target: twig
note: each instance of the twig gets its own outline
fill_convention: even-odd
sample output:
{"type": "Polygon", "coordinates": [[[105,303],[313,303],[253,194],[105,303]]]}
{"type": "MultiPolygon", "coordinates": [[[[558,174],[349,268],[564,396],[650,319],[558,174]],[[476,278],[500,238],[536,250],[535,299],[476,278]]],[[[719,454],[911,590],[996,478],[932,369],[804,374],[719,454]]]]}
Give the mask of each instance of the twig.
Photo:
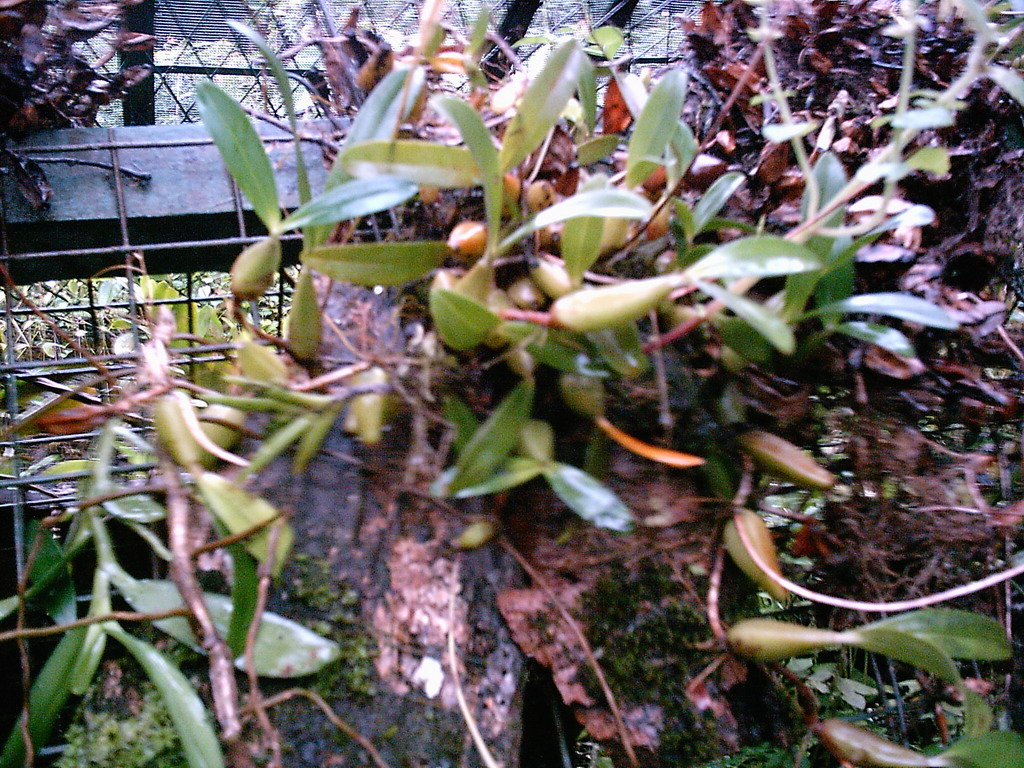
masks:
{"type": "Polygon", "coordinates": [[[193,558],[204,553],[227,547],[258,533],[267,527],[275,523],[280,519],[280,515],[278,515],[259,522],[248,528],[214,541],[202,545],[193,549],[191,553],[193,558]]]}
{"type": "Polygon", "coordinates": [[[709,625],[715,637],[724,645],[726,644],[726,631],[721,620],[719,601],[725,558],[725,548],[720,542],[715,549],[715,558],[709,580],[709,585],[706,598],[707,602],[707,614],[709,625]]]}
{"type": "Polygon", "coordinates": [[[301,133],[293,133],[289,124],[285,121],[276,118],[264,112],[248,107],[243,104],[242,109],[253,118],[258,119],[271,125],[293,136],[294,140],[316,143],[326,148],[336,152],[342,147],[339,143],[325,137],[301,133]]]}
{"type": "Polygon", "coordinates": [[[640,765],[628,733],[620,708],[592,649],[578,622],[573,618],[538,571],[526,560],[524,556],[502,536],[499,540],[504,549],[509,552],[549,598],[579,642],[581,651],[593,671],[611,712],[624,749],[631,764],[635,768],[640,765]]]}
{"type": "Polygon", "coordinates": [[[188,615],[187,608],[177,608],[164,611],[145,613],[126,611],[116,611],[105,614],[85,617],[66,623],[43,627],[16,629],[0,633],[0,643],[12,640],[25,639],[61,634],[77,628],[107,621],[154,621],[172,617],[188,615]]]}
{"type": "Polygon", "coordinates": [[[1015,342],[1011,338],[1003,325],[997,326],[997,331],[1004,343],[1017,359],[1019,363],[1024,364],[1024,354],[1015,342]]]}
{"type": "Polygon", "coordinates": [[[855,611],[880,612],[893,612],[913,610],[959,598],[972,594],[1024,574],[1024,563],[1015,566],[973,582],[918,598],[888,602],[866,602],[836,597],[813,591],[782,576],[772,569],[753,545],[743,526],[737,524],[736,529],[745,548],[753,561],[766,576],[779,585],[798,595],[814,602],[855,611]]]}
{"type": "Polygon", "coordinates": [[[705,135],[705,138],[701,145],[700,151],[705,151],[714,143],[718,132],[726,116],[735,104],[743,90],[750,82],[763,57],[766,41],[762,40],[758,45],[753,56],[747,64],[744,73],[736,83],[726,101],[722,106],[705,135]]]}
{"type": "Polygon", "coordinates": [[[377,768],[391,768],[370,741],[338,716],[322,697],[315,692],[302,688],[291,688],[264,700],[264,706],[269,709],[288,700],[298,697],[305,698],[315,704],[335,727],[363,747],[377,768]]]}
{"type": "MultiPolygon", "coordinates": [[[[53,164],[58,163],[95,167],[107,170],[114,171],[113,165],[104,162],[67,157],[51,157],[42,158],[32,158],[33,161],[40,164],[47,163],[53,164]]],[[[145,182],[152,180],[152,174],[142,171],[138,171],[122,166],[118,170],[121,174],[145,182]]]]}
{"type": "Polygon", "coordinates": [[[161,458],[161,472],[167,484],[167,517],[168,539],[171,552],[170,575],[200,631],[195,634],[202,639],[202,647],[208,652],[212,693],[215,712],[226,742],[231,746],[240,740],[241,726],[238,711],[238,694],[231,654],[213,621],[192,567],[190,542],[190,511],[188,499],[175,468],[167,458],[161,458]]]}

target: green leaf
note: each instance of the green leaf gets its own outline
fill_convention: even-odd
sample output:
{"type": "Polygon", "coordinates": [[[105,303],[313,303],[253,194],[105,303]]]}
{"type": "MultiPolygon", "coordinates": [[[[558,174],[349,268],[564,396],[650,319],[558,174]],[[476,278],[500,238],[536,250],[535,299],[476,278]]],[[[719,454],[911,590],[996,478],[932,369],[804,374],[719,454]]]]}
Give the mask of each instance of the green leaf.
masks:
{"type": "MultiPolygon", "coordinates": [[[[265,39],[254,30],[245,25],[233,20],[228,20],[228,24],[234,31],[247,39],[255,45],[263,56],[276,82],[288,118],[290,129],[293,135],[298,134],[298,121],[295,109],[291,83],[288,78],[287,72],[282,61],[270,47],[265,39]]],[[[298,140],[293,142],[295,151],[297,184],[300,204],[310,200],[311,192],[305,160],[302,151],[302,142],[298,140]]]]}
{"type": "Polygon", "coordinates": [[[470,349],[480,344],[500,322],[500,318],[482,304],[453,290],[435,287],[429,294],[429,307],[437,332],[446,344],[456,350],[470,349]]]}
{"type": "Polygon", "coordinates": [[[836,326],[836,332],[879,346],[899,356],[911,358],[916,356],[916,352],[913,346],[904,334],[897,330],[888,326],[860,321],[852,321],[836,326]]]}
{"type": "Polygon", "coordinates": [[[633,524],[633,516],[629,509],[612,491],[586,472],[567,464],[555,463],[545,468],[544,475],[553,490],[566,505],[582,518],[599,527],[622,532],[630,531],[633,524]]]}
{"type": "Polygon", "coordinates": [[[494,474],[480,483],[464,488],[453,494],[453,498],[465,498],[496,493],[516,487],[533,479],[542,473],[545,465],[533,458],[525,457],[511,457],[494,474]]]}
{"type": "Polygon", "coordinates": [[[729,172],[717,179],[707,190],[694,205],[692,209],[692,235],[688,236],[689,241],[698,234],[716,217],[732,195],[736,192],[746,179],[745,175],[739,172],[729,172]]]}
{"type": "Polygon", "coordinates": [[[236,101],[210,80],[202,80],[196,88],[196,100],[203,123],[217,146],[225,165],[240,189],[253,206],[253,210],[270,231],[274,231],[281,219],[281,214],[276,184],[270,161],[259,137],[249,118],[236,101]]]}
{"type": "Polygon", "coordinates": [[[940,754],[940,756],[958,768],[1018,768],[1024,765],[1024,737],[1017,733],[1009,731],[998,731],[961,739],[949,749],[940,754]]]}
{"type": "Polygon", "coordinates": [[[948,150],[944,147],[923,147],[912,154],[906,161],[908,166],[913,169],[925,171],[936,176],[944,176],[949,173],[951,164],[948,150]]]}
{"type": "Polygon", "coordinates": [[[679,70],[669,70],[653,88],[636,123],[628,145],[625,184],[631,188],[644,181],[662,162],[662,156],[678,123],[688,85],[688,79],[685,73],[679,70]]]}
{"type": "Polygon", "coordinates": [[[480,181],[478,168],[469,149],[413,139],[375,139],[348,145],[339,153],[337,161],[346,172],[357,178],[384,176],[392,176],[421,185],[443,188],[462,188],[476,186],[480,181]]]}
{"type": "Polygon", "coordinates": [[[150,495],[132,495],[106,501],[102,505],[105,512],[112,516],[123,520],[141,523],[151,523],[163,520],[166,516],[166,509],[150,495]]]}
{"type": "MultiPolygon", "coordinates": [[[[588,57],[581,57],[581,62],[579,78],[577,85],[577,95],[583,114],[583,118],[589,134],[593,133],[596,127],[598,110],[597,105],[597,87],[595,73],[595,68],[588,57]]],[[[579,147],[577,153],[577,160],[580,165],[588,165],[580,158],[579,147]]]]}
{"type": "Polygon", "coordinates": [[[10,615],[18,608],[18,597],[16,596],[11,596],[0,601],[0,620],[7,618],[10,615]]]}
{"type": "Polygon", "coordinates": [[[804,246],[773,235],[761,235],[734,240],[716,248],[686,270],[686,274],[693,280],[728,279],[747,277],[763,277],[783,275],[820,270],[823,266],[819,257],[804,246]]]}
{"type": "Polygon", "coordinates": [[[410,242],[372,242],[320,246],[310,251],[304,260],[306,265],[334,279],[369,287],[380,285],[390,286],[401,285],[421,277],[442,263],[448,252],[446,244],[438,241],[414,241],[410,242]]]}
{"type": "MultiPolygon", "coordinates": [[[[86,633],[86,628],[80,627],[65,633],[34,680],[29,693],[29,718],[28,729],[32,745],[37,750],[45,746],[61,711],[70,695],[71,671],[79,655],[86,633]]],[[[23,768],[25,756],[25,746],[20,715],[5,744],[0,760],[0,768],[23,768]]],[[[9,695],[15,694],[9,690],[9,695]]]]}
{"type": "Polygon", "coordinates": [[[25,551],[32,551],[38,534],[40,543],[35,548],[35,557],[32,563],[30,578],[32,584],[49,582],[49,585],[40,596],[40,601],[47,614],[58,624],[72,621],[77,618],[76,607],[76,594],[71,578],[71,569],[62,549],[48,530],[39,534],[39,521],[30,521],[25,530],[26,547],[25,551]],[[49,574],[56,569],[60,575],[56,578],[49,574]]]}
{"type": "Polygon", "coordinates": [[[624,42],[624,36],[622,31],[616,27],[608,25],[593,30],[587,38],[587,42],[592,44],[598,48],[601,56],[609,60],[614,59],[624,42]]]}
{"type": "MultiPolygon", "coordinates": [[[[299,677],[316,672],[340,656],[339,645],[291,620],[271,612],[262,615],[254,649],[254,661],[257,673],[262,676],[281,678],[299,677]]],[[[173,610],[182,606],[180,594],[173,582],[164,580],[136,580],[109,563],[104,568],[125,600],[135,610],[141,612],[155,612],[173,610]]],[[[221,637],[228,635],[233,611],[232,599],[221,594],[203,593],[203,600],[221,637]]],[[[198,652],[203,652],[184,616],[155,621],[154,626],[198,652]]],[[[236,668],[245,669],[245,659],[239,655],[234,661],[236,668]]]]}
{"type": "Polygon", "coordinates": [[[671,137],[669,146],[674,162],[667,167],[669,180],[681,178],[688,170],[699,150],[700,146],[689,125],[681,121],[676,124],[671,137]]]}
{"type": "Polygon", "coordinates": [[[282,230],[296,229],[330,224],[379,212],[403,203],[417,192],[417,185],[398,179],[382,176],[344,182],[323,193],[291,213],[280,225],[282,230]]]}
{"type": "Polygon", "coordinates": [[[617,147],[622,138],[617,134],[606,134],[594,138],[580,144],[577,149],[577,161],[580,166],[589,166],[601,160],[611,154],[617,147]]]}
{"type": "Polygon", "coordinates": [[[498,152],[494,144],[490,133],[478,112],[461,99],[451,96],[437,96],[431,102],[436,110],[457,127],[478,168],[484,191],[486,216],[488,224],[488,251],[496,245],[500,227],[503,202],[503,176],[499,164],[498,152]]]}
{"type": "Polygon", "coordinates": [[[960,325],[945,310],[929,301],[909,294],[899,293],[877,293],[858,295],[820,307],[808,313],[808,317],[826,314],[845,313],[862,313],[883,315],[936,328],[948,330],[956,329],[960,325]]]}
{"type": "Polygon", "coordinates": [[[643,350],[643,342],[635,322],[627,322],[609,328],[585,333],[587,341],[607,367],[618,376],[625,378],[634,378],[646,372],[650,366],[649,358],[643,350]]]}
{"type": "Polygon", "coordinates": [[[950,609],[927,609],[908,612],[878,621],[861,628],[858,632],[879,627],[904,632],[931,643],[953,658],[992,661],[1011,658],[1012,649],[1001,624],[993,618],[974,612],[950,609]]]}
{"type": "Polygon", "coordinates": [[[924,670],[951,683],[959,684],[961,680],[957,667],[947,654],[940,647],[929,641],[901,631],[883,626],[867,625],[862,627],[843,633],[848,642],[866,650],[881,654],[924,670]]]}
{"type": "Polygon", "coordinates": [[[893,328],[880,324],[861,321],[852,321],[835,326],[834,331],[865,342],[879,346],[901,357],[910,358],[916,357],[916,351],[911,343],[904,334],[893,328]]]}
{"type": "Polygon", "coordinates": [[[181,742],[182,748],[190,768],[222,768],[224,764],[217,735],[210,723],[207,712],[201,700],[191,685],[178,668],[165,656],[153,646],[132,636],[115,624],[107,628],[107,632],[116,639],[135,657],[161,695],[181,742]]]}
{"type": "Polygon", "coordinates": [[[819,124],[816,120],[806,122],[785,124],[773,124],[765,126],[762,132],[766,140],[775,143],[781,143],[786,142],[806,136],[815,130],[819,124]]]}
{"type": "Polygon", "coordinates": [[[453,442],[453,447],[457,455],[461,452],[479,426],[479,422],[464,401],[454,395],[446,395],[443,402],[443,413],[445,420],[451,423],[455,428],[455,436],[453,442]]]}
{"type": "MultiPolygon", "coordinates": [[[[278,517],[278,511],[266,500],[250,493],[230,480],[213,472],[204,472],[196,482],[204,503],[208,509],[231,534],[238,534],[278,517]]],[[[280,574],[294,539],[294,534],[289,524],[283,524],[278,535],[273,561],[273,571],[276,576],[280,574]]],[[[272,524],[246,538],[243,543],[246,549],[262,563],[269,559],[269,537],[272,524]]]]}
{"type": "Polygon", "coordinates": [[[699,283],[700,289],[721,302],[739,317],[745,321],[780,351],[791,355],[795,348],[795,338],[792,327],[780,316],[761,305],[751,300],[733,293],[713,283],[699,283]]]}
{"type": "Polygon", "coordinates": [[[584,54],[577,41],[568,40],[553,51],[541,71],[531,83],[521,99],[516,113],[509,122],[504,135],[500,155],[500,167],[505,173],[526,158],[541,142],[557,121],[576,88],[584,54]]]}
{"type": "Polygon", "coordinates": [[[629,191],[614,189],[597,189],[580,192],[540,212],[533,218],[504,239],[499,246],[499,251],[506,251],[522,238],[541,228],[579,217],[596,217],[641,220],[647,218],[653,209],[649,201],[641,195],[629,191]]]}
{"type": "Polygon", "coordinates": [[[1024,106],[1024,78],[1014,70],[990,64],[985,69],[984,73],[1012,97],[1022,106],[1024,106]]]}
{"type": "Polygon", "coordinates": [[[902,115],[894,116],[891,123],[894,128],[909,129],[917,131],[953,126],[954,118],[952,111],[944,107],[930,107],[928,108],[910,110],[902,115]]]}
{"type": "Polygon", "coordinates": [[[230,617],[224,639],[235,658],[243,657],[248,631],[257,607],[258,585],[258,573],[257,562],[239,542],[229,547],[233,574],[230,617]]]}
{"type": "Polygon", "coordinates": [[[465,488],[477,485],[489,478],[496,468],[503,463],[517,443],[522,426],[529,419],[532,409],[534,389],[532,382],[524,380],[518,384],[477,430],[461,452],[455,467],[456,471],[448,486],[448,493],[455,494],[465,488]]]}
{"type": "Polygon", "coordinates": [[[715,322],[724,343],[748,361],[763,365],[770,362],[774,353],[773,348],[762,335],[753,329],[750,324],[738,317],[719,317],[715,322]]]}
{"type": "MultiPolygon", "coordinates": [[[[848,182],[848,177],[842,163],[833,152],[825,152],[816,162],[813,169],[813,175],[817,183],[819,194],[819,209],[832,201],[846,186],[848,182]]],[[[841,206],[822,222],[822,226],[835,227],[842,223],[845,208],[841,206]]],[[[801,203],[801,219],[806,220],[809,214],[809,198],[806,190],[801,203]]]]}

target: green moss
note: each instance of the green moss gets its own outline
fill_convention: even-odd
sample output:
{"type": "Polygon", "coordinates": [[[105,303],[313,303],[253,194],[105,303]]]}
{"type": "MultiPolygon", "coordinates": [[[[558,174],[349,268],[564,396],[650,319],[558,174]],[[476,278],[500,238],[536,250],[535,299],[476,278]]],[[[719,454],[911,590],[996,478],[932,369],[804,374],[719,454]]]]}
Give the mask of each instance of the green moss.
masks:
{"type": "Polygon", "coordinates": [[[312,689],[326,697],[343,696],[369,698],[376,695],[374,660],[376,645],[364,629],[360,607],[360,595],[357,590],[333,577],[331,565],[326,559],[298,553],[293,559],[294,567],[290,582],[290,591],[292,598],[318,614],[318,618],[312,618],[305,623],[312,629],[339,644],[341,651],[339,659],[321,670],[312,689]]]}
{"type": "Polygon", "coordinates": [[[178,768],[185,764],[179,740],[162,699],[151,685],[143,684],[141,698],[123,712],[93,710],[86,706],[80,710],[79,717],[66,734],[67,747],[57,764],[57,768],[178,768]]]}

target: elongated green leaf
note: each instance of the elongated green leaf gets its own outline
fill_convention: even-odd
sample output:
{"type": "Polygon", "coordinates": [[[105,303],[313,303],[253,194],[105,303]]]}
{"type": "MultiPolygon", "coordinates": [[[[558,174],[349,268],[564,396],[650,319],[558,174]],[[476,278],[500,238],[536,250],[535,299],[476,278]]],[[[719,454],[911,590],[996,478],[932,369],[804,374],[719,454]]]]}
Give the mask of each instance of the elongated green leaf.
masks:
{"type": "MultiPolygon", "coordinates": [[[[258,675],[279,678],[300,677],[317,671],[338,657],[340,650],[336,643],[315,633],[291,620],[274,613],[263,613],[254,649],[254,661],[258,675]]],[[[164,580],[135,580],[115,566],[109,564],[103,567],[120,593],[133,609],[140,612],[155,612],[173,610],[182,606],[180,594],[173,582],[164,580]]],[[[223,636],[228,636],[233,610],[232,599],[220,594],[204,593],[203,598],[218,631],[223,636]]],[[[203,652],[184,616],[154,621],[155,626],[198,652],[203,652]]],[[[245,659],[240,656],[235,659],[235,666],[244,670],[245,659]]]]}
{"type": "Polygon", "coordinates": [[[346,172],[357,178],[392,176],[418,184],[440,188],[460,188],[476,186],[480,181],[480,174],[469,148],[443,145],[432,142],[410,139],[391,140],[375,139],[348,146],[339,153],[337,161],[346,172]]]}
{"type": "Polygon", "coordinates": [[[652,90],[637,121],[628,145],[626,172],[626,185],[632,187],[642,183],[662,162],[662,156],[677,125],[688,85],[688,79],[685,73],[679,70],[670,70],[658,82],[652,90]]]}
{"type": "Polygon", "coordinates": [[[436,110],[457,127],[464,142],[475,160],[483,187],[485,199],[486,218],[488,223],[488,244],[491,248],[496,244],[501,222],[503,187],[503,180],[498,153],[490,133],[478,112],[461,99],[451,96],[440,96],[434,98],[431,103],[436,110]]]}
{"type": "Polygon", "coordinates": [[[49,531],[39,532],[39,521],[30,521],[26,528],[26,551],[35,551],[30,577],[31,583],[41,583],[52,570],[57,569],[61,572],[61,576],[50,581],[50,586],[40,593],[39,599],[47,614],[57,623],[64,623],[72,621],[76,618],[76,594],[71,578],[71,570],[62,548],[53,538],[49,531]]]}
{"type": "Polygon", "coordinates": [[[120,519],[142,523],[150,523],[165,519],[166,511],[163,506],[152,497],[147,495],[133,495],[107,501],[102,504],[104,511],[112,516],[120,519]]]}
{"type": "Polygon", "coordinates": [[[446,344],[456,350],[470,349],[480,344],[500,322],[500,318],[483,305],[476,301],[455,291],[447,289],[432,289],[429,296],[429,306],[436,330],[446,344]]]}
{"type": "Polygon", "coordinates": [[[929,301],[909,294],[899,293],[877,293],[858,295],[820,307],[806,314],[808,317],[826,314],[857,313],[876,314],[892,317],[936,328],[950,330],[957,328],[960,324],[943,309],[929,301]]]}
{"type": "Polygon", "coordinates": [[[836,331],[857,339],[879,346],[903,357],[915,357],[916,353],[913,346],[904,334],[897,330],[888,326],[860,321],[851,321],[837,326],[836,331]]]}
{"type": "Polygon", "coordinates": [[[519,457],[511,457],[492,475],[482,482],[462,489],[453,494],[453,498],[465,498],[496,493],[516,487],[533,479],[542,473],[545,465],[533,458],[519,457]]]}
{"type": "Polygon", "coordinates": [[[1007,68],[990,64],[986,68],[984,73],[1005,91],[1021,105],[1024,106],[1024,79],[1016,72],[1007,68]]]}
{"type": "Polygon", "coordinates": [[[791,354],[795,348],[795,338],[792,328],[779,315],[751,300],[733,293],[713,283],[699,283],[701,290],[720,301],[740,318],[744,320],[782,353],[791,354]]]}
{"type": "Polygon", "coordinates": [[[258,579],[257,561],[245,549],[241,544],[237,543],[230,546],[229,551],[231,555],[233,576],[230,615],[227,630],[224,636],[226,644],[236,658],[241,658],[244,653],[248,630],[254,616],[257,603],[258,579]]]}
{"type": "Polygon", "coordinates": [[[761,277],[785,275],[822,269],[821,259],[804,246],[773,235],[760,235],[731,241],[716,248],[687,269],[687,273],[693,280],[726,279],[745,277],[761,277]]]}
{"type": "Polygon", "coordinates": [[[567,464],[555,463],[544,469],[544,477],[561,500],[582,518],[599,527],[622,532],[630,530],[633,524],[633,517],[628,507],[610,490],[592,476],[577,468],[567,464]]]}
{"type": "Polygon", "coordinates": [[[621,138],[618,134],[605,134],[586,141],[577,147],[577,161],[580,166],[589,166],[608,156],[616,149],[621,138]]]}
{"type": "MultiPolygon", "coordinates": [[[[595,131],[597,120],[597,89],[595,68],[588,57],[584,56],[580,60],[581,64],[579,78],[577,86],[577,97],[582,109],[585,124],[589,135],[595,131]]],[[[581,160],[578,160],[581,165],[588,165],[581,160]]]]}
{"type": "MultiPolygon", "coordinates": [[[[86,629],[81,627],[66,632],[34,680],[29,693],[29,718],[28,729],[32,745],[37,750],[45,745],[70,694],[71,671],[77,659],[86,635],[86,629]]],[[[25,756],[25,746],[20,716],[6,742],[0,760],[0,768],[23,768],[25,756]]]]}
{"type": "Polygon", "coordinates": [[[762,131],[765,138],[769,141],[775,143],[782,143],[806,136],[815,130],[818,125],[818,121],[809,121],[805,122],[784,124],[773,124],[765,126],[762,131]]]}
{"type": "MultiPolygon", "coordinates": [[[[72,693],[80,696],[86,694],[104,653],[107,635],[102,624],[94,624],[87,627],[84,641],[75,664],[70,673],[72,693]]],[[[109,614],[112,609],[109,575],[101,568],[97,568],[94,573],[89,615],[94,616],[109,614]]]]}
{"type": "Polygon", "coordinates": [[[190,768],[222,768],[224,763],[216,733],[211,724],[205,707],[194,689],[178,668],[165,656],[153,646],[132,636],[115,624],[107,628],[107,632],[116,639],[135,657],[161,695],[181,742],[182,748],[190,768]]]}
{"type": "Polygon", "coordinates": [[[218,148],[225,165],[261,220],[270,230],[274,230],[281,219],[281,213],[275,179],[269,158],[258,135],[249,118],[235,100],[211,81],[205,80],[199,83],[196,90],[196,99],[203,122],[218,148]]]}
{"type": "Polygon", "coordinates": [[[350,180],[332,188],[294,211],[281,224],[282,229],[301,229],[306,227],[330,224],[379,212],[403,203],[417,192],[417,186],[404,180],[383,176],[371,178],[350,180]]]}
{"type": "Polygon", "coordinates": [[[0,620],[7,618],[10,615],[18,608],[18,596],[11,596],[0,601],[0,620]]]}
{"type": "MultiPolygon", "coordinates": [[[[196,482],[204,503],[217,520],[232,534],[238,534],[278,517],[278,512],[269,502],[248,492],[230,480],[212,472],[204,472],[196,482]]],[[[279,575],[294,540],[294,534],[290,525],[284,524],[278,535],[273,561],[274,574],[279,575]]],[[[247,550],[262,563],[269,558],[269,526],[245,539],[244,544],[247,550]]]]}
{"type": "Polygon", "coordinates": [[[929,107],[927,108],[910,110],[903,114],[893,117],[891,123],[893,127],[918,131],[951,126],[955,120],[952,111],[944,107],[929,107]]]}
{"type": "Polygon", "coordinates": [[[403,284],[419,278],[440,265],[448,252],[446,244],[439,241],[413,241],[409,242],[375,242],[320,246],[310,251],[304,262],[309,266],[334,279],[369,287],[380,285],[390,286],[403,284]]]}
{"type": "Polygon", "coordinates": [[[739,172],[729,172],[717,179],[707,190],[693,206],[692,215],[693,236],[700,233],[709,222],[716,217],[729,199],[742,185],[746,179],[745,175],[739,172]]]}
{"type": "Polygon", "coordinates": [[[540,212],[531,220],[520,227],[502,241],[498,248],[502,251],[507,250],[524,237],[543,227],[580,217],[596,217],[640,220],[648,217],[653,209],[649,201],[642,196],[629,191],[613,189],[597,189],[578,193],[540,212]]]}
{"type": "Polygon", "coordinates": [[[905,613],[875,622],[860,628],[857,632],[879,628],[901,631],[927,641],[940,648],[948,655],[954,658],[992,661],[1010,658],[1012,650],[1004,628],[995,619],[978,613],[951,609],[924,609],[905,613]]]}
{"type": "Polygon", "coordinates": [[[603,363],[618,376],[625,378],[634,378],[646,372],[650,366],[648,356],[644,353],[642,340],[636,322],[627,322],[606,329],[587,332],[585,337],[603,363]]]}
{"type": "Polygon", "coordinates": [[[477,419],[466,403],[461,399],[453,395],[447,395],[443,402],[443,414],[445,419],[455,427],[455,436],[453,442],[453,447],[457,455],[461,452],[463,448],[469,441],[479,426],[477,419]]]}
{"type": "Polygon", "coordinates": [[[1018,768],[1024,765],[1024,738],[1021,734],[1009,731],[998,731],[961,739],[950,748],[941,754],[942,758],[958,768],[1018,768]]]}
{"type": "Polygon", "coordinates": [[[499,157],[502,172],[506,172],[526,158],[541,142],[558,119],[576,88],[584,54],[577,41],[570,39],[554,50],[541,71],[529,86],[520,101],[517,111],[506,128],[499,157]]]}
{"type": "Polygon", "coordinates": [[[522,426],[529,419],[532,409],[534,388],[532,382],[524,380],[517,385],[473,435],[461,452],[455,467],[456,471],[448,486],[448,493],[455,494],[465,488],[477,485],[484,481],[503,463],[517,443],[522,426]]]}
{"type": "MultiPolygon", "coordinates": [[[[256,46],[262,55],[276,82],[286,113],[292,135],[298,134],[298,121],[295,109],[291,83],[288,78],[287,72],[283,63],[264,38],[251,28],[234,20],[228,20],[229,26],[256,46]]],[[[311,192],[306,164],[302,151],[302,142],[298,140],[294,142],[297,184],[300,203],[305,203],[311,199],[311,192]]]]}
{"type": "Polygon", "coordinates": [[[955,664],[940,647],[929,641],[901,631],[883,626],[867,625],[845,633],[851,643],[863,649],[882,654],[924,670],[949,682],[959,684],[961,679],[955,664]]]}

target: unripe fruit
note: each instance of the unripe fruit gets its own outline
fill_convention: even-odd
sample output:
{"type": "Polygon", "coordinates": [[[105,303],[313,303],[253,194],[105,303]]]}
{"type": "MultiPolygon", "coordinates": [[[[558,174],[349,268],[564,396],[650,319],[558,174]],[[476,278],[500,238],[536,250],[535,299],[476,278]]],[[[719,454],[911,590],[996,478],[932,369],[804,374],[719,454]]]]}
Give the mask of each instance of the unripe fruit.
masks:
{"type": "MultiPolygon", "coordinates": [[[[226,450],[232,448],[238,441],[241,435],[240,429],[245,423],[247,416],[246,411],[220,404],[212,404],[203,409],[199,415],[201,428],[205,434],[215,445],[226,450]]],[[[210,460],[214,459],[211,454],[206,454],[210,460]]],[[[203,461],[204,466],[208,466],[207,461],[203,461]]]]}
{"type": "Polygon", "coordinates": [[[475,221],[463,221],[456,225],[451,232],[447,243],[449,248],[467,265],[474,263],[485,253],[487,244],[487,229],[483,223],[475,221]]]}
{"type": "Polygon", "coordinates": [[[536,266],[531,270],[530,277],[547,296],[553,299],[557,299],[571,292],[574,288],[571,278],[565,268],[559,264],[546,258],[541,258],[536,266]]]}
{"type": "Polygon", "coordinates": [[[536,310],[544,303],[545,298],[534,282],[529,278],[523,277],[511,284],[507,290],[508,295],[514,304],[520,308],[530,310],[536,310]]]}
{"type": "Polygon", "coordinates": [[[600,246],[600,254],[606,254],[615,251],[622,247],[629,240],[630,234],[631,220],[622,218],[605,218],[604,220],[600,246]]]}
{"type": "Polygon", "coordinates": [[[548,180],[539,180],[533,182],[527,187],[525,196],[527,207],[531,212],[536,213],[549,207],[555,203],[557,196],[553,186],[548,180]]]}
{"type": "Polygon", "coordinates": [[[727,638],[730,648],[737,654],[761,662],[771,662],[783,660],[821,649],[842,644],[843,640],[841,633],[795,624],[768,619],[748,619],[735,624],[727,633],[727,638]]]}
{"type": "Polygon", "coordinates": [[[255,340],[250,339],[242,344],[236,355],[236,361],[243,376],[258,382],[282,386],[288,383],[288,371],[284,360],[270,347],[258,344],[255,340]]]}
{"type": "Polygon", "coordinates": [[[563,373],[559,378],[559,388],[562,399],[572,410],[581,415],[591,418],[603,417],[605,405],[605,393],[602,381],[596,377],[572,373],[563,373]]]}
{"type": "Polygon", "coordinates": [[[520,178],[516,175],[511,173],[506,173],[503,177],[503,210],[508,216],[518,212],[522,185],[520,178]]]}
{"type": "Polygon", "coordinates": [[[202,465],[204,452],[186,425],[186,419],[183,412],[185,408],[192,409],[191,403],[183,393],[172,392],[157,399],[152,406],[152,416],[155,433],[160,444],[177,464],[187,469],[202,465]]]}
{"type": "Polygon", "coordinates": [[[475,549],[489,542],[496,534],[496,529],[493,523],[489,521],[476,521],[465,527],[456,541],[455,546],[460,549],[475,549]]]}
{"type": "Polygon", "coordinates": [[[770,533],[761,516],[749,510],[740,510],[734,518],[727,523],[723,532],[723,543],[731,558],[742,571],[761,588],[781,603],[789,598],[789,591],[770,578],[752,558],[737,530],[737,525],[742,525],[745,534],[752,547],[773,573],[781,575],[775,546],[770,533]]]}
{"type": "Polygon", "coordinates": [[[281,244],[278,236],[269,236],[250,245],[235,259],[231,271],[231,290],[234,296],[240,299],[256,299],[263,295],[272,283],[281,263],[281,244]]]}
{"type": "Polygon", "coordinates": [[[504,357],[504,361],[506,365],[512,372],[525,379],[533,377],[536,371],[536,362],[533,356],[523,346],[518,346],[509,350],[504,357]]]}
{"type": "Polygon", "coordinates": [[[827,490],[836,484],[836,477],[795,445],[776,435],[759,430],[752,430],[736,438],[742,450],[752,457],[759,466],[766,471],[788,480],[801,487],[820,490],[827,490]]]}
{"type": "Polygon", "coordinates": [[[561,297],[551,306],[550,315],[559,326],[577,331],[593,331],[611,327],[636,320],[654,308],[676,288],[682,285],[682,277],[675,275],[628,281],[619,284],[579,290],[561,297]]]}
{"type": "Polygon", "coordinates": [[[537,251],[543,251],[552,252],[558,250],[556,246],[557,236],[560,233],[561,227],[549,226],[545,226],[536,230],[534,234],[535,244],[537,251]]]}
{"type": "Polygon", "coordinates": [[[312,280],[312,271],[308,268],[303,268],[299,276],[292,298],[292,304],[288,314],[287,335],[288,348],[296,359],[306,361],[314,359],[321,340],[322,322],[318,298],[312,280]]]}
{"type": "MultiPolygon", "coordinates": [[[[380,441],[386,417],[387,403],[387,395],[383,392],[365,394],[354,396],[349,404],[344,427],[347,431],[355,434],[366,445],[374,444],[380,441]]],[[[384,370],[378,367],[374,367],[353,376],[350,383],[354,386],[361,386],[375,384],[383,384],[387,382],[387,376],[384,370]]]]}
{"type": "Polygon", "coordinates": [[[662,207],[648,224],[645,230],[645,236],[648,241],[656,240],[668,234],[671,212],[668,205],[662,207]]]}

